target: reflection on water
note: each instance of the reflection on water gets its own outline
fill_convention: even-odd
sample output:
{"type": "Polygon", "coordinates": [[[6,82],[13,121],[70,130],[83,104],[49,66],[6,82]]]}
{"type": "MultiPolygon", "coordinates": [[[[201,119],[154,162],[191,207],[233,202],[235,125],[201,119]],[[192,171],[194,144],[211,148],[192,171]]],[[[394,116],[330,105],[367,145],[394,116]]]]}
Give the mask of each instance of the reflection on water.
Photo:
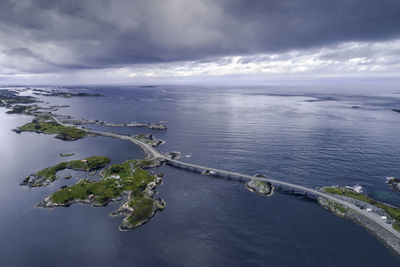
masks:
{"type": "MultiPolygon", "coordinates": [[[[108,216],[118,203],[103,208],[93,208],[83,205],[75,205],[69,208],[58,208],[48,211],[33,206],[62,185],[73,183],[76,179],[66,180],[60,179],[47,188],[27,189],[19,187],[20,181],[28,174],[61,161],[81,158],[92,155],[107,155],[115,162],[144,157],[143,152],[133,144],[102,137],[93,137],[73,142],[65,142],[48,136],[31,133],[16,134],[10,130],[32,119],[26,116],[8,115],[0,108],[0,212],[0,257],[4,266],[62,265],[100,265],[193,266],[216,265],[228,266],[269,265],[280,266],[341,265],[396,266],[399,262],[380,242],[361,228],[348,221],[333,216],[312,202],[281,194],[268,198],[249,193],[241,183],[208,177],[167,167],[158,170],[166,173],[163,185],[159,187],[160,195],[167,203],[166,209],[144,226],[129,232],[118,232],[118,226],[121,219],[108,216]],[[59,152],[77,153],[66,159],[58,156],[59,152]]],[[[363,91],[335,90],[335,94],[326,94],[325,88],[209,88],[164,86],[153,88],[120,87],[106,88],[91,88],[109,96],[105,98],[42,98],[52,104],[71,105],[58,113],[119,123],[134,121],[143,122],[168,121],[168,131],[152,131],[146,128],[111,128],[95,126],[90,127],[131,134],[150,133],[168,142],[159,148],[162,152],[176,150],[192,157],[181,157],[185,161],[249,174],[262,173],[274,178],[314,187],[334,184],[347,185],[361,184],[371,196],[400,206],[400,197],[385,184],[385,176],[400,177],[399,156],[400,148],[400,116],[389,109],[400,106],[400,100],[391,88],[377,96],[376,91],[363,91]]]]}

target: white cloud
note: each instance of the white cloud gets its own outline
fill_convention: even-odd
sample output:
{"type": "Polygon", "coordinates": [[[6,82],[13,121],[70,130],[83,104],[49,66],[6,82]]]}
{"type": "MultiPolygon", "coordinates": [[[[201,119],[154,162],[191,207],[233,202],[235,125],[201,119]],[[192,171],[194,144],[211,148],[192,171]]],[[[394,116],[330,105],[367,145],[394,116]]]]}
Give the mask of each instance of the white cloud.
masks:
{"type": "Polygon", "coordinates": [[[316,75],[323,76],[358,75],[375,76],[398,75],[400,72],[400,53],[399,55],[400,40],[375,43],[359,42],[344,43],[336,46],[316,49],[309,51],[294,51],[278,54],[263,54],[248,56],[238,56],[217,58],[213,61],[204,63],[194,61],[186,62],[137,66],[131,67],[130,77],[162,77],[197,76],[250,75],[260,75],[271,76],[278,75],[282,76],[287,75],[316,75]]]}
{"type": "MultiPolygon", "coordinates": [[[[0,80],[35,81],[39,83],[43,82],[56,83],[106,83],[153,82],[173,80],[203,80],[220,78],[221,80],[233,77],[254,77],[258,79],[291,78],[342,77],[379,77],[400,76],[400,40],[377,42],[350,42],[328,47],[318,48],[302,51],[301,50],[272,54],[260,54],[248,56],[237,56],[213,58],[200,61],[191,61],[168,63],[142,64],[128,66],[120,68],[114,68],[91,70],[74,70],[62,72],[43,74],[25,74],[0,76],[0,80]]],[[[10,60],[10,56],[0,54],[0,67],[5,60],[10,60]]],[[[0,68],[0,72],[12,73],[12,69],[0,68]]],[[[34,62],[26,61],[29,65],[34,62]]]]}

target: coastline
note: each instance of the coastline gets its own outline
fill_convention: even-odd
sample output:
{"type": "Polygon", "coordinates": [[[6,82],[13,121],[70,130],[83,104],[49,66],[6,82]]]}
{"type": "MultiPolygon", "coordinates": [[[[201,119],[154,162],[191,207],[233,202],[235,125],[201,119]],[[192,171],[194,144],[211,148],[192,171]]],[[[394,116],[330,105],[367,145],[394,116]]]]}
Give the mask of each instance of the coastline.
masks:
{"type": "MultiPolygon", "coordinates": [[[[342,218],[350,220],[355,223],[362,227],[379,240],[388,248],[393,252],[400,258],[400,238],[382,227],[383,226],[379,225],[374,221],[360,213],[354,210],[335,202],[329,200],[320,196],[316,199],[319,205],[333,214],[342,218]]],[[[372,206],[367,203],[364,204],[368,207],[372,206]]],[[[361,201],[353,199],[356,202],[361,202],[361,201]]],[[[376,212],[380,212],[378,207],[376,212]]],[[[324,191],[324,188],[320,189],[324,191]]]]}

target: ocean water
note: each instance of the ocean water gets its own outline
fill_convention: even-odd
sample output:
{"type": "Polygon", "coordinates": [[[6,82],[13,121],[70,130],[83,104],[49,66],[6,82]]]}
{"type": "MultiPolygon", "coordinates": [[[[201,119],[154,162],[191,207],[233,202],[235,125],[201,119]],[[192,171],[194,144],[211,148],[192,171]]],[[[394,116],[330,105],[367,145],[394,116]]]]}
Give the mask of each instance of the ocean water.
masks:
{"type": "MultiPolygon", "coordinates": [[[[239,182],[214,178],[164,166],[154,171],[167,173],[157,195],[167,201],[167,207],[142,227],[126,232],[119,231],[118,226],[122,218],[108,216],[120,203],[113,203],[106,207],[96,208],[80,204],[69,207],[46,210],[34,207],[38,202],[64,184],[70,185],[85,175],[77,172],[71,180],[60,179],[46,188],[27,189],[19,186],[20,181],[28,174],[65,160],[77,159],[92,155],[108,155],[115,163],[134,158],[141,158],[146,155],[133,144],[105,137],[92,137],[72,142],[60,141],[49,136],[32,133],[16,134],[10,130],[29,121],[32,117],[5,114],[5,109],[0,108],[0,266],[7,266],[283,266],[398,266],[400,262],[382,243],[358,225],[330,214],[314,202],[290,195],[277,193],[268,198],[251,193],[239,182]],[[76,156],[60,159],[59,152],[74,152],[76,156]]],[[[143,87],[135,86],[105,86],[72,88],[105,94],[106,97],[63,98],[41,97],[44,103],[70,105],[57,113],[112,122],[152,122],[167,121],[168,131],[153,131],[148,129],[89,126],[93,128],[130,134],[151,133],[167,142],[158,149],[163,152],[181,151],[183,161],[249,174],[261,173],[273,178],[311,187],[360,184],[371,197],[400,206],[400,196],[384,183],[387,176],[400,177],[400,114],[390,110],[400,107],[400,87],[373,88],[354,85],[348,86],[276,87],[236,87],[172,86],[143,87]]]]}

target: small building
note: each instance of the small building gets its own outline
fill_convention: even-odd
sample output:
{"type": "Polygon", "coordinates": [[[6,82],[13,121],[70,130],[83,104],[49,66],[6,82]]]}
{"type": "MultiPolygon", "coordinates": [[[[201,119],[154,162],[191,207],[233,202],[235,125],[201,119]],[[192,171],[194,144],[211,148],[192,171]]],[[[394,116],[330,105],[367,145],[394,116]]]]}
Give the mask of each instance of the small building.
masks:
{"type": "Polygon", "coordinates": [[[351,187],[353,186],[345,186],[345,188],[353,191],[357,193],[362,193],[363,191],[363,189],[361,185],[354,185],[356,186],[351,187]]]}

